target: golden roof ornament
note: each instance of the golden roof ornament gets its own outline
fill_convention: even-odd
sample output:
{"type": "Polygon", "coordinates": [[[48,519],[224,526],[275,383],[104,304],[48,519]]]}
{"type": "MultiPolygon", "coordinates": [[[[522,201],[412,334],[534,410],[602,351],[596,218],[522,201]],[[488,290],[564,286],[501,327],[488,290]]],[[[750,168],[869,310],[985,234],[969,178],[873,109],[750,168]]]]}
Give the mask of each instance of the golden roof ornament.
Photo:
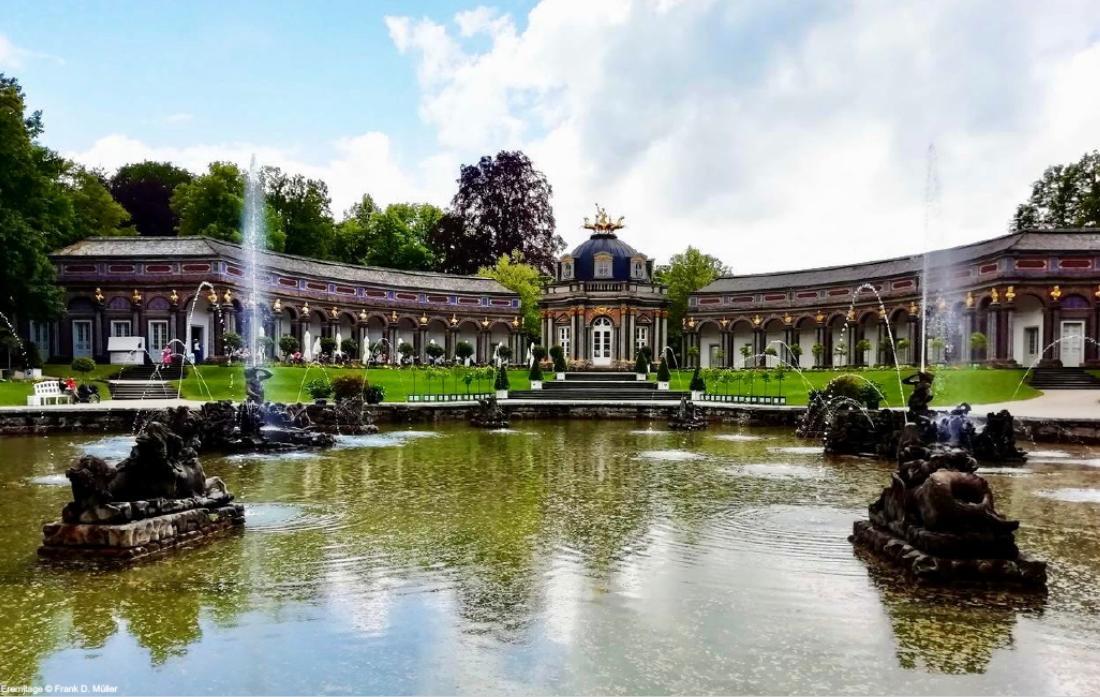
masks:
{"type": "Polygon", "coordinates": [[[753,325],[758,326],[762,323],[763,319],[759,314],[755,314],[751,319],[753,325]]]}
{"type": "Polygon", "coordinates": [[[132,301],[136,304],[142,303],[142,295],[139,290],[135,289],[132,292],[132,301]]]}
{"type": "Polygon", "coordinates": [[[1014,288],[1011,284],[1007,289],[1005,293],[1005,301],[1010,303],[1013,302],[1016,295],[1014,288]]]}
{"type": "Polygon", "coordinates": [[[999,292],[995,286],[991,290],[991,304],[999,304],[1000,300],[1000,296],[999,292]]]}
{"type": "Polygon", "coordinates": [[[170,303],[174,305],[179,303],[179,296],[176,290],[172,289],[169,296],[170,303]]]}
{"type": "Polygon", "coordinates": [[[488,327],[490,323],[490,320],[486,317],[481,321],[481,325],[484,329],[488,327]]]}
{"type": "Polygon", "coordinates": [[[726,328],[730,321],[728,318],[723,318],[719,321],[722,328],[726,328]]]}
{"type": "Polygon", "coordinates": [[[879,311],[879,315],[880,319],[886,319],[887,315],[887,311],[884,307],[880,307],[879,311]]]}
{"type": "Polygon", "coordinates": [[[915,315],[919,314],[919,308],[915,302],[911,302],[909,309],[909,315],[915,315]]]}
{"type": "Polygon", "coordinates": [[[105,296],[102,291],[101,288],[97,287],[94,293],[94,297],[97,303],[103,303],[105,299],[105,296]]]}
{"type": "Polygon", "coordinates": [[[847,322],[853,322],[855,319],[855,314],[854,307],[850,307],[847,312],[845,317],[847,322]]]}
{"type": "Polygon", "coordinates": [[[391,313],[390,320],[395,323],[398,321],[398,317],[396,312],[394,309],[391,313]]]}
{"type": "Polygon", "coordinates": [[[422,311],[422,314],[420,318],[419,317],[419,321],[421,325],[425,325],[428,323],[428,319],[425,312],[424,314],[422,311]]]}
{"type": "Polygon", "coordinates": [[[456,314],[452,313],[452,317],[450,319],[450,323],[452,326],[457,325],[458,321],[456,314]]]}
{"type": "Polygon", "coordinates": [[[1098,298],[1100,298],[1100,285],[1098,285],[1097,289],[1094,293],[1094,296],[1098,298]]]}
{"type": "Polygon", "coordinates": [[[212,286],[211,289],[207,297],[208,301],[212,304],[217,303],[218,297],[217,293],[212,286]]]}
{"type": "Polygon", "coordinates": [[[277,313],[282,312],[282,306],[281,299],[276,298],[272,306],[273,311],[277,313]]]}
{"type": "Polygon", "coordinates": [[[596,215],[594,220],[590,221],[588,217],[585,217],[583,227],[592,231],[597,234],[613,234],[615,231],[625,227],[623,215],[616,220],[612,220],[605,209],[595,203],[596,215]]]}
{"type": "Polygon", "coordinates": [[[223,294],[223,301],[227,304],[232,301],[232,292],[228,287],[223,294]]]}
{"type": "Polygon", "coordinates": [[[819,310],[815,316],[816,322],[819,324],[823,324],[825,319],[825,313],[819,310]]]}
{"type": "Polygon", "coordinates": [[[358,317],[361,322],[366,322],[368,319],[368,314],[365,309],[361,309],[358,314],[358,317]]]}
{"type": "Polygon", "coordinates": [[[687,324],[687,325],[689,329],[693,329],[695,327],[696,323],[696,322],[693,317],[689,317],[687,324]]]}
{"type": "Polygon", "coordinates": [[[338,307],[334,305],[330,309],[330,316],[334,319],[338,317],[339,313],[338,307]]]}
{"type": "Polygon", "coordinates": [[[975,301],[972,291],[968,291],[965,300],[966,307],[969,309],[974,307],[975,301]]]}
{"type": "Polygon", "coordinates": [[[518,327],[520,323],[517,315],[516,317],[514,317],[511,323],[513,327],[518,327]]]}
{"type": "Polygon", "coordinates": [[[789,313],[789,312],[784,314],[783,319],[784,324],[789,325],[791,325],[793,321],[793,317],[792,317],[789,313]]]}
{"type": "Polygon", "coordinates": [[[1062,296],[1062,292],[1059,285],[1054,285],[1050,292],[1050,295],[1053,300],[1057,302],[1060,298],[1062,296]]]}
{"type": "Polygon", "coordinates": [[[310,311],[310,307],[309,306],[308,301],[302,305],[301,310],[302,315],[308,315],[310,311]]]}

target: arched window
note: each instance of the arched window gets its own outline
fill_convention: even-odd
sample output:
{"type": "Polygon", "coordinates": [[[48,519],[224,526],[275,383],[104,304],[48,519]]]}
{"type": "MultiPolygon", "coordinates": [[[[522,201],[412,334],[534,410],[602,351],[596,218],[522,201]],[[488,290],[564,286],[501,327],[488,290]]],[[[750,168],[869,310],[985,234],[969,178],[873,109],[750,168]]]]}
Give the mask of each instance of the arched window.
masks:
{"type": "Polygon", "coordinates": [[[609,254],[597,254],[594,259],[594,277],[598,279],[605,279],[612,278],[612,263],[613,257],[609,254]]]}

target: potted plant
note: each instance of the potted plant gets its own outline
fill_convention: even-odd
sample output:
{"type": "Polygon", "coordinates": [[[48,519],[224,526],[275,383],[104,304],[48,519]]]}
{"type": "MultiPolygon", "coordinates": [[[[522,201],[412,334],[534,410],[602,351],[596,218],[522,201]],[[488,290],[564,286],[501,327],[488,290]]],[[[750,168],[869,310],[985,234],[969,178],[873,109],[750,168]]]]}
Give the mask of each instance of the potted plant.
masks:
{"type": "Polygon", "coordinates": [[[931,340],[930,344],[933,350],[933,355],[936,362],[943,362],[944,358],[944,352],[947,345],[946,340],[942,337],[936,337],[931,340]]]}
{"type": "Polygon", "coordinates": [[[472,344],[466,341],[458,341],[455,347],[455,356],[457,361],[464,364],[474,355],[474,348],[472,344]]]}
{"type": "Polygon", "coordinates": [[[706,387],[705,382],[700,373],[700,367],[696,365],[691,379],[689,388],[691,392],[691,396],[692,400],[701,400],[706,387]]]}
{"type": "Polygon", "coordinates": [[[867,339],[861,339],[856,342],[854,349],[855,348],[859,365],[866,366],[867,364],[867,354],[871,348],[871,342],[867,339]]]}
{"type": "Polygon", "coordinates": [[[824,366],[822,358],[825,352],[825,346],[820,343],[814,343],[811,348],[811,352],[814,357],[814,365],[819,368],[824,366]]]}
{"type": "Polygon", "coordinates": [[[322,377],[317,377],[307,382],[305,386],[307,391],[314,400],[315,404],[322,405],[326,404],[326,398],[332,394],[332,387],[328,380],[322,377]]]}
{"type": "Polygon", "coordinates": [[[415,349],[409,342],[401,342],[398,347],[398,352],[401,357],[401,363],[406,364],[410,362],[415,349]]]}
{"type": "Polygon", "coordinates": [[[25,345],[25,360],[28,377],[33,380],[41,379],[42,375],[42,360],[38,348],[34,342],[27,342],[25,345]]]}
{"type": "Polygon", "coordinates": [[[973,363],[977,363],[980,355],[981,357],[988,345],[988,338],[983,332],[973,332],[969,338],[969,343],[971,350],[971,359],[973,363]]]}
{"type": "Polygon", "coordinates": [[[904,363],[910,363],[909,356],[909,350],[911,343],[908,338],[900,338],[895,343],[897,351],[902,352],[904,356],[904,363]]]}
{"type": "Polygon", "coordinates": [[[375,405],[380,403],[384,400],[385,394],[384,386],[379,385],[367,385],[363,391],[364,401],[368,404],[375,405]]]}
{"type": "Polygon", "coordinates": [[[332,393],[337,402],[360,397],[364,391],[364,380],[362,375],[355,374],[351,375],[341,375],[332,379],[331,383],[332,393]]]}
{"type": "Polygon", "coordinates": [[[639,351],[636,359],[634,368],[637,381],[645,381],[648,377],[648,363],[643,352],[639,351]]]}
{"type": "Polygon", "coordinates": [[[323,337],[319,339],[320,349],[322,354],[328,356],[329,361],[331,362],[335,360],[335,354],[337,347],[337,343],[334,337],[323,337]]]}
{"type": "Polygon", "coordinates": [[[551,347],[549,352],[553,363],[553,367],[556,374],[555,380],[564,380],[567,367],[563,349],[559,344],[551,347]]]}
{"type": "Polygon", "coordinates": [[[671,378],[670,372],[666,360],[662,357],[659,363],[657,373],[657,389],[665,391],[669,390],[669,386],[671,378]]]}
{"type": "Polygon", "coordinates": [[[532,390],[541,390],[542,388],[543,374],[538,360],[533,361],[529,371],[529,377],[532,390]]]}
{"type": "Polygon", "coordinates": [[[239,350],[243,344],[243,339],[239,334],[232,332],[227,332],[223,334],[222,339],[225,355],[229,356],[231,361],[233,353],[239,350]]]}
{"type": "Polygon", "coordinates": [[[502,365],[507,364],[512,355],[512,351],[511,348],[503,344],[499,344],[496,351],[497,356],[501,359],[502,365]]]}
{"type": "Polygon", "coordinates": [[[739,351],[743,357],[743,368],[750,368],[749,360],[752,354],[752,344],[746,343],[742,345],[739,351]]]}
{"type": "Polygon", "coordinates": [[[341,341],[340,346],[340,350],[344,355],[344,360],[347,361],[357,360],[359,357],[359,344],[354,338],[348,338],[341,341]]]}
{"type": "Polygon", "coordinates": [[[788,351],[792,359],[791,363],[795,367],[800,367],[800,357],[803,352],[803,350],[800,344],[796,342],[792,345],[788,347],[788,351]]]}
{"type": "Polygon", "coordinates": [[[508,375],[505,367],[503,364],[497,369],[494,387],[497,399],[504,399],[508,397],[509,388],[510,388],[508,375]]]}
{"type": "Polygon", "coordinates": [[[768,345],[764,352],[766,357],[778,357],[778,352],[776,348],[768,345]]]}
{"type": "Polygon", "coordinates": [[[300,345],[298,339],[291,335],[282,335],[279,340],[279,346],[284,362],[290,356],[299,350],[300,345]]]}
{"type": "Polygon", "coordinates": [[[844,365],[846,361],[845,360],[847,353],[847,347],[843,343],[839,343],[834,347],[833,352],[836,355],[838,364],[844,365]]]}

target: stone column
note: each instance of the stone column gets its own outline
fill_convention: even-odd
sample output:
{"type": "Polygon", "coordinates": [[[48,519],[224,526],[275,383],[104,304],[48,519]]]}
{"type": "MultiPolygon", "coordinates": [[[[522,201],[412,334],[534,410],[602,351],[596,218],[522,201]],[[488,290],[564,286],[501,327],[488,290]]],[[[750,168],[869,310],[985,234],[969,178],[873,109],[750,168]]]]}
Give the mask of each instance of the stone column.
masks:
{"type": "Polygon", "coordinates": [[[426,362],[427,331],[425,325],[419,325],[416,331],[415,338],[415,353],[419,360],[422,364],[426,362]]]}
{"type": "Polygon", "coordinates": [[[788,364],[793,364],[793,356],[790,351],[789,347],[795,343],[795,330],[793,326],[787,325],[784,329],[784,344],[779,357],[788,364]]]}
{"type": "Polygon", "coordinates": [[[910,346],[906,357],[909,363],[919,365],[921,353],[923,349],[923,338],[920,333],[919,321],[916,316],[910,315],[908,321],[908,335],[910,346]]]}
{"type": "Polygon", "coordinates": [[[93,340],[92,353],[96,360],[102,362],[106,362],[106,342],[105,337],[109,335],[105,325],[107,321],[101,304],[97,304],[95,310],[95,319],[92,330],[93,334],[93,340]]]}

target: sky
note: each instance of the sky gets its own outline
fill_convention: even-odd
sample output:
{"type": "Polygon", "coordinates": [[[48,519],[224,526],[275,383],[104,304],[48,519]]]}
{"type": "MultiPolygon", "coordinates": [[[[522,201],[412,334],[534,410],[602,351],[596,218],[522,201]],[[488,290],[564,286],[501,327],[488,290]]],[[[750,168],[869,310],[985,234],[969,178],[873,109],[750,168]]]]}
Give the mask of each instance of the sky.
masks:
{"type": "Polygon", "coordinates": [[[32,108],[45,111],[45,144],[80,162],[110,171],[127,162],[163,158],[198,172],[213,160],[258,161],[327,181],[337,217],[365,192],[381,203],[424,200],[444,207],[454,194],[460,165],[507,148],[524,150],[552,184],[558,230],[570,248],[587,237],[581,225],[597,203],[627,222],[621,238],[661,262],[690,244],[721,258],[736,274],[843,264],[1005,235],[1011,216],[1044,169],[1100,147],[1100,3],[1092,1],[750,2],[707,0],[506,0],[484,3],[404,1],[97,3],[0,1],[0,71],[20,79],[32,108]]]}

